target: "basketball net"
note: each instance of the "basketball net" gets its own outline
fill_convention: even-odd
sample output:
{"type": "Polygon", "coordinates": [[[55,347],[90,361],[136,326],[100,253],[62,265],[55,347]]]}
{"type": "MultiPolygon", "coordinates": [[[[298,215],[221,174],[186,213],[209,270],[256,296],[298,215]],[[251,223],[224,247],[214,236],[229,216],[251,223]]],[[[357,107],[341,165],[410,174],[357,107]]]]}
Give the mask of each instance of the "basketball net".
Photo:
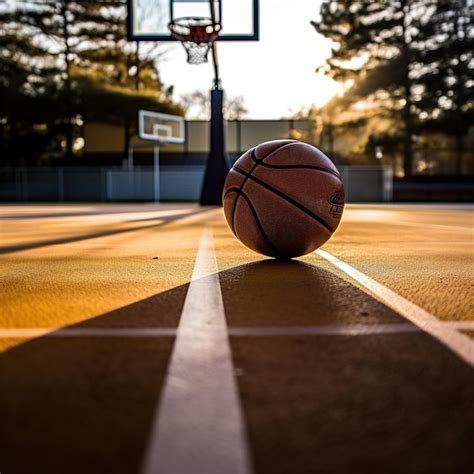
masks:
{"type": "Polygon", "coordinates": [[[208,61],[208,54],[213,44],[217,39],[222,25],[211,18],[195,17],[183,17],[170,21],[169,28],[173,37],[179,40],[182,44],[187,54],[187,63],[196,65],[204,63],[208,61]]]}

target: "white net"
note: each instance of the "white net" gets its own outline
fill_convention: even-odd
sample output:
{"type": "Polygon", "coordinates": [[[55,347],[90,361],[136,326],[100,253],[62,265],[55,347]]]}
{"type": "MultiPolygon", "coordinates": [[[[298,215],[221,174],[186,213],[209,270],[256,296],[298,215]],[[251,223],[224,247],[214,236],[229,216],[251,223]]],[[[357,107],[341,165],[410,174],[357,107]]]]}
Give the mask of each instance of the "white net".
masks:
{"type": "Polygon", "coordinates": [[[208,54],[211,47],[211,43],[195,43],[190,41],[182,42],[187,54],[187,61],[189,64],[198,65],[204,63],[208,61],[208,54]]]}

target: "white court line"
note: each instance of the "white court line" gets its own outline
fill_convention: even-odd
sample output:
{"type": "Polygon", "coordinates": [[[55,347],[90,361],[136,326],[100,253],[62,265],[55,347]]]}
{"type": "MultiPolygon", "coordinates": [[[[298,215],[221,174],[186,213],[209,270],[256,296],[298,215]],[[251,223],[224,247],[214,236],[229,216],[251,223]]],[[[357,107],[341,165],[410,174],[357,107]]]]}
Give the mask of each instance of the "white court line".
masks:
{"type": "Polygon", "coordinates": [[[144,461],[143,474],[244,474],[252,472],[243,417],[236,385],[215,255],[211,228],[206,227],[201,238],[191,281],[185,301],[161,398],[152,427],[144,461]]]}
{"type": "Polygon", "coordinates": [[[230,328],[229,333],[232,336],[303,336],[320,335],[324,336],[335,335],[348,335],[352,336],[382,334],[391,334],[413,332],[420,331],[417,327],[408,323],[400,324],[367,325],[315,326],[281,327],[236,327],[230,328]]]}
{"type": "Polygon", "coordinates": [[[451,322],[447,322],[443,323],[446,324],[453,328],[460,330],[474,330],[474,321],[449,321],[451,322]]]}
{"type": "MultiPolygon", "coordinates": [[[[392,334],[416,332],[422,330],[417,326],[410,323],[391,323],[389,324],[368,324],[313,326],[252,327],[254,326],[242,327],[235,326],[228,328],[228,334],[235,337],[244,336],[259,336],[332,335],[361,335],[392,334]]],[[[70,327],[61,329],[47,328],[0,328],[0,339],[15,339],[44,337],[53,338],[82,337],[86,338],[93,337],[176,337],[177,329],[173,327],[109,328],[78,328],[70,327]]],[[[439,322],[445,328],[460,330],[474,330],[474,321],[439,322]]]]}
{"type": "Polygon", "coordinates": [[[474,366],[474,341],[470,339],[467,335],[460,333],[456,328],[452,328],[436,318],[435,316],[364,274],[348,264],[340,260],[328,252],[321,249],[317,249],[316,253],[344,272],[362,285],[374,296],[379,300],[413,323],[448,347],[471,366],[474,366]]]}

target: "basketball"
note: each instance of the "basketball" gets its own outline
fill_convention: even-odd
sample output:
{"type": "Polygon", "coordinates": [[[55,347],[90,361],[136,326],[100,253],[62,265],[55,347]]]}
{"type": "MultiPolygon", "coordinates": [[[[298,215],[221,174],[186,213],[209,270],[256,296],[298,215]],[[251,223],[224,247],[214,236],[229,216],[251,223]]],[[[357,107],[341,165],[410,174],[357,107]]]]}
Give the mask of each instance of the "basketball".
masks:
{"type": "Polygon", "coordinates": [[[323,245],[331,236],[339,224],[344,206],[344,187],[338,170],[329,158],[314,146],[294,140],[275,140],[260,144],[244,153],[235,163],[229,172],[224,185],[223,194],[223,203],[226,220],[235,236],[247,247],[261,254],[281,259],[287,259],[308,254],[323,245]]]}

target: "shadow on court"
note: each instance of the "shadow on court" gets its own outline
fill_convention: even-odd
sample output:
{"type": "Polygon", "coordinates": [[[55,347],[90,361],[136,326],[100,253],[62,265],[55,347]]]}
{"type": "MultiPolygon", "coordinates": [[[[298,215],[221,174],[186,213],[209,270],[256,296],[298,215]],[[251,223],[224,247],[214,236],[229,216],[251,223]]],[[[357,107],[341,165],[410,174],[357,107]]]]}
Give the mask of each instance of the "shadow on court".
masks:
{"type": "MultiPolygon", "coordinates": [[[[350,336],[309,336],[231,337],[231,343],[256,472],[263,474],[281,473],[406,472],[428,473],[467,472],[473,467],[470,443],[474,435],[472,370],[443,347],[424,334],[405,334],[350,336]]],[[[70,473],[135,473],[139,470],[173,344],[173,337],[137,338],[113,337],[82,337],[50,338],[44,337],[24,343],[0,355],[0,468],[1,472],[70,473]]],[[[322,269],[302,262],[265,261],[232,268],[219,274],[229,326],[288,326],[397,323],[401,319],[390,310],[349,283],[322,269]]],[[[188,285],[184,285],[70,327],[76,328],[177,327],[188,285]]]]}
{"type": "MultiPolygon", "coordinates": [[[[290,473],[439,473],[470,472],[474,465],[471,445],[474,438],[474,389],[472,369],[428,335],[420,332],[355,336],[301,336],[231,337],[231,344],[248,430],[257,473],[285,474],[290,473]]],[[[320,268],[299,261],[279,262],[269,261],[234,268],[220,275],[227,318],[230,324],[260,326],[296,326],[336,324],[389,324],[404,321],[401,317],[351,284],[320,268]]]]}
{"type": "Polygon", "coordinates": [[[138,222],[155,222],[150,224],[144,225],[137,227],[101,230],[96,230],[79,234],[59,238],[30,242],[26,242],[15,245],[8,245],[0,246],[0,255],[15,252],[45,247],[53,245],[64,244],[102,237],[105,237],[137,231],[145,229],[158,228],[172,223],[188,217],[209,211],[209,208],[200,208],[187,213],[179,213],[170,215],[139,219],[125,220],[122,222],[118,222],[111,225],[124,224],[138,222]]]}
{"type": "MultiPolygon", "coordinates": [[[[140,207],[142,208],[135,207],[130,209],[124,208],[99,209],[101,210],[95,209],[84,211],[74,211],[74,210],[63,212],[47,212],[23,213],[19,212],[15,214],[12,213],[7,215],[0,216],[0,221],[5,220],[27,220],[48,219],[52,219],[68,217],[80,217],[119,214],[132,214],[149,213],[154,211],[153,208],[140,207]]],[[[154,210],[159,211],[159,208],[154,210]]]]}

